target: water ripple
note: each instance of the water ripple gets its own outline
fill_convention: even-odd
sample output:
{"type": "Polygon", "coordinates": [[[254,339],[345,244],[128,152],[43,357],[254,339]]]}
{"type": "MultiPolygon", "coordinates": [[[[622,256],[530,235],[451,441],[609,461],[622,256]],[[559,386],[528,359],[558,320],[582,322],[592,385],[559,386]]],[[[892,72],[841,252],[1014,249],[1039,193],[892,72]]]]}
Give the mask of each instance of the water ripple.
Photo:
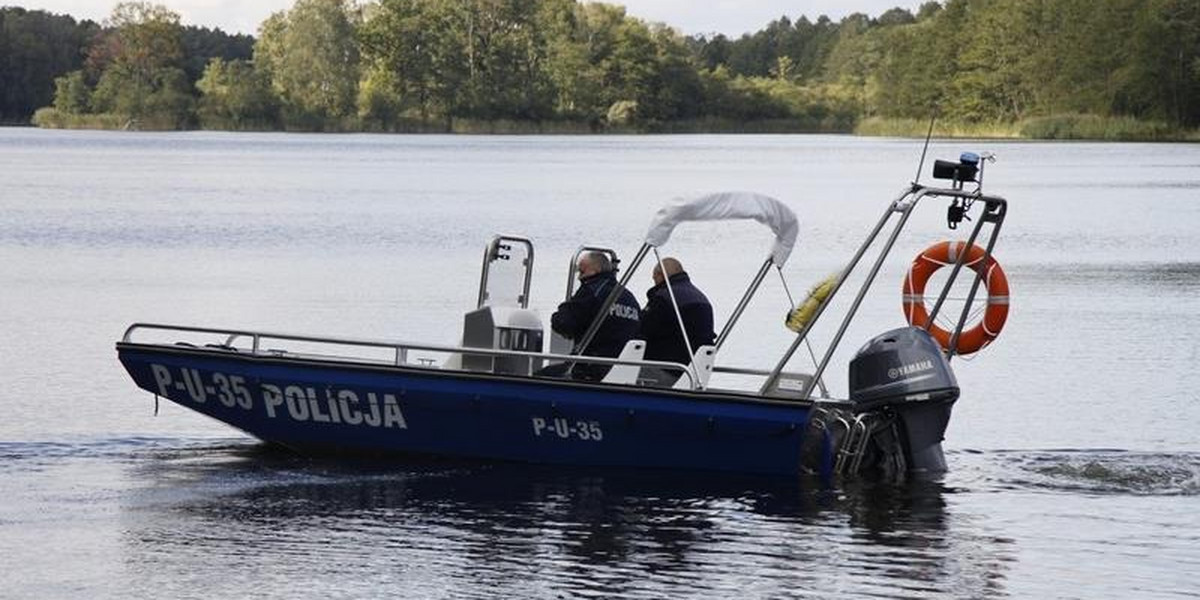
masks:
{"type": "Polygon", "coordinates": [[[1033,479],[1032,484],[1057,489],[1081,490],[1099,493],[1122,493],[1142,495],[1179,495],[1190,496],[1200,494],[1200,454],[1152,454],[1102,451],[1098,452],[1084,452],[1077,455],[1056,453],[1044,456],[1029,457],[1023,466],[1028,471],[1042,477],[1033,479]]]}
{"type": "MultiPolygon", "coordinates": [[[[1200,453],[1180,452],[1167,453],[1139,452],[1114,449],[1062,449],[1060,450],[975,452],[970,454],[999,463],[1002,468],[987,475],[990,484],[1002,489],[1055,491],[1144,496],[1200,496],[1200,453]]],[[[965,456],[969,453],[956,453],[965,456]]]]}

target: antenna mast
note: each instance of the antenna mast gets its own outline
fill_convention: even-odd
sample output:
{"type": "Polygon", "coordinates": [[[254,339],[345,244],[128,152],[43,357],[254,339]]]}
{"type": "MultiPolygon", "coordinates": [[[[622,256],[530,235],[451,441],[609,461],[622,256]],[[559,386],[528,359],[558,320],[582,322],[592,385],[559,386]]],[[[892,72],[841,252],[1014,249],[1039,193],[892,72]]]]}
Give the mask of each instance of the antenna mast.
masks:
{"type": "Polygon", "coordinates": [[[929,126],[915,178],[912,185],[918,185],[921,173],[923,169],[923,165],[926,159],[928,149],[937,115],[936,106],[931,112],[931,117],[929,126]]]}

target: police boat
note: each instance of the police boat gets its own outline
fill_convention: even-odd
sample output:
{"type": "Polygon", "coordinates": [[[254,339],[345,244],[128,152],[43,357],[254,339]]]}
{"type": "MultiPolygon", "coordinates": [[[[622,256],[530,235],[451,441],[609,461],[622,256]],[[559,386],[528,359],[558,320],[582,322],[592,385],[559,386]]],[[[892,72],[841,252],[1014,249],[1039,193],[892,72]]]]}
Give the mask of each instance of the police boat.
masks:
{"type": "MultiPolygon", "coordinates": [[[[843,270],[816,288],[786,319],[796,337],[771,368],[753,369],[721,365],[721,348],[769,272],[779,271],[790,257],[799,229],[796,215],[781,201],[753,193],[721,193],[672,203],[656,213],[642,245],[585,334],[575,341],[547,333],[542,315],[528,307],[534,249],[529,238],[497,235],[486,247],[476,308],[464,314],[461,346],[140,323],[131,325],[116,346],[119,359],[138,387],[230,425],[264,441],[306,453],[356,453],[445,457],[581,466],[711,471],[791,477],[806,473],[847,476],[868,472],[901,477],[946,470],[941,442],[960,392],[950,360],[979,350],[998,335],[1008,311],[1007,282],[992,252],[1006,214],[1006,200],[982,193],[982,170],[989,157],[966,153],[957,161],[935,161],[934,178],[950,181],[933,187],[912,183],[893,199],[843,270]],[[620,292],[643,263],[662,264],[659,251],[682,222],[752,219],[771,229],[773,246],[713,343],[696,349],[690,364],[644,361],[645,342],[631,339],[615,359],[583,355],[620,292]],[[936,244],[915,259],[904,283],[903,308],[908,324],[867,340],[848,365],[848,399],[829,398],[822,383],[830,360],[911,214],[928,201],[945,205],[951,228],[975,215],[965,240],[936,244]],[[808,374],[787,369],[791,359],[817,322],[842,312],[833,338],[808,374]],[[524,269],[517,294],[501,294],[488,276],[498,260],[524,269]],[[966,272],[971,289],[957,318],[937,319],[957,278],[966,272]],[[568,373],[577,365],[600,365],[608,371],[598,381],[545,376],[545,367],[558,364],[568,373]],[[867,271],[848,308],[826,311],[851,274],[863,267],[867,271]],[[950,269],[937,294],[924,293],[931,274],[943,267],[950,269]],[[643,376],[652,369],[680,374],[673,386],[643,376]],[[723,374],[748,383],[737,387],[716,385],[723,374]],[[869,267],[861,263],[870,251],[878,251],[869,267]]],[[[617,254],[608,248],[584,247],[571,259],[566,297],[571,297],[576,260],[584,251],[617,254]]]]}

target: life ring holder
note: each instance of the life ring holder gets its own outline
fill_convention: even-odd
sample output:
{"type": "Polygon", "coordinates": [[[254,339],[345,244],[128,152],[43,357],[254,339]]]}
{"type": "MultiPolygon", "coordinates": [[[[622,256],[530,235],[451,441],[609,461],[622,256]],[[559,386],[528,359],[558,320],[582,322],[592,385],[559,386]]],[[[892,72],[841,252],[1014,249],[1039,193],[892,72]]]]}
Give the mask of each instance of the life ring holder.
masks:
{"type": "MultiPolygon", "coordinates": [[[[1009,310],[1009,287],[1005,273],[994,257],[990,256],[985,260],[986,251],[978,245],[971,245],[962,264],[981,276],[987,292],[986,308],[982,319],[976,326],[961,333],[956,344],[955,353],[961,355],[972,354],[984,348],[998,337],[1005,324],[1009,310]]],[[[929,321],[929,315],[924,302],[925,288],[932,275],[942,267],[954,265],[965,247],[965,242],[944,241],[928,247],[914,259],[903,284],[903,307],[906,319],[910,325],[927,328],[943,349],[950,350],[952,333],[929,321]]]]}

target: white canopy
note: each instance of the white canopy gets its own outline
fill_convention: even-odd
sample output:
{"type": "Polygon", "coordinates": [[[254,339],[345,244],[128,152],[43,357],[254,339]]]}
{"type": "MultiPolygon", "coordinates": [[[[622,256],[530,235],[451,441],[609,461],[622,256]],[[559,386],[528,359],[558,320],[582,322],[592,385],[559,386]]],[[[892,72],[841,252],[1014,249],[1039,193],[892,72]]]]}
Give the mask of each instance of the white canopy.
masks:
{"type": "Polygon", "coordinates": [[[782,266],[790,256],[798,234],[798,221],[791,209],[778,200],[764,195],[748,192],[724,192],[687,199],[679,199],[659,210],[652,221],[645,242],[653,247],[661,247],[667,242],[674,228],[682,222],[752,219],[768,226],[775,233],[775,242],[771,251],[772,259],[776,265],[782,266]]]}

